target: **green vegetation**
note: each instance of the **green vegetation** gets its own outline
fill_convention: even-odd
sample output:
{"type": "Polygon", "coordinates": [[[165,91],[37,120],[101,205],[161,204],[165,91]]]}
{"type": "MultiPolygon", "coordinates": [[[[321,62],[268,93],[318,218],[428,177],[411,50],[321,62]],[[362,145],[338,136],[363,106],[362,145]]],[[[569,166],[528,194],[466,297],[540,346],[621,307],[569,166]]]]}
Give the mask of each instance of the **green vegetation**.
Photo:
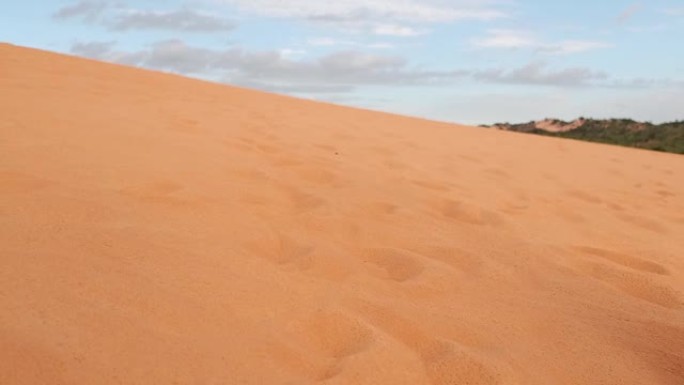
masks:
{"type": "MultiPolygon", "coordinates": [[[[501,129],[538,134],[548,136],[566,138],[625,146],[672,153],[684,154],[684,121],[678,121],[656,125],[646,122],[638,122],[627,119],[617,119],[603,120],[587,119],[577,128],[563,132],[552,132],[536,128],[534,122],[515,125],[502,124],[493,126],[501,129]]],[[[563,126],[569,123],[558,121],[563,126]]]]}

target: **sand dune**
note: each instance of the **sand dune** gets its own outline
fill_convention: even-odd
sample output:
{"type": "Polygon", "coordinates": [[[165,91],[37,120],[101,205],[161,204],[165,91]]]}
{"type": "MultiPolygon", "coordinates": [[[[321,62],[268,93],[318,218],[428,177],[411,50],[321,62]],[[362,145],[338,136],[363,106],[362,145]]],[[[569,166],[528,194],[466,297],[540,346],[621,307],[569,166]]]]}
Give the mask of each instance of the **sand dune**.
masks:
{"type": "Polygon", "coordinates": [[[1,45],[0,58],[0,384],[523,384],[684,384],[684,157],[673,155],[446,124],[300,100],[10,46],[1,45]]]}

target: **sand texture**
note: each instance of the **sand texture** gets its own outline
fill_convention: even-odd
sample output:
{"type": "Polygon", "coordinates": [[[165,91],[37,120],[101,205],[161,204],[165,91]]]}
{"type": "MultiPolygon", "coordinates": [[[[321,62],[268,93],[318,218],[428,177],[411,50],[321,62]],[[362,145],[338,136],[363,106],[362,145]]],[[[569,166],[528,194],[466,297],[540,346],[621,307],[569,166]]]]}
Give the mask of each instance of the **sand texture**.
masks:
{"type": "Polygon", "coordinates": [[[604,385],[684,384],[684,156],[447,124],[317,103],[0,44],[0,384],[173,384],[604,385]]]}

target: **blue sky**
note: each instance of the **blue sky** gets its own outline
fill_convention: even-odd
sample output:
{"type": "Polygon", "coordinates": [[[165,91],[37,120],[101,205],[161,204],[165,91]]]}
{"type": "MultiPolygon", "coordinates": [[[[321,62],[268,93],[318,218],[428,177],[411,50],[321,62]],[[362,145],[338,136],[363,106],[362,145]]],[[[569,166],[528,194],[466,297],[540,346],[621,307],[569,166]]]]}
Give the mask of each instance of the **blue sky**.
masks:
{"type": "Polygon", "coordinates": [[[470,124],[528,121],[551,117],[570,119],[578,117],[624,117],[657,122],[684,119],[684,0],[625,1],[473,0],[340,0],[332,2],[308,0],[194,0],[188,1],[126,0],[80,1],[38,0],[27,2],[7,2],[0,11],[0,41],[66,53],[336,103],[470,124]]]}

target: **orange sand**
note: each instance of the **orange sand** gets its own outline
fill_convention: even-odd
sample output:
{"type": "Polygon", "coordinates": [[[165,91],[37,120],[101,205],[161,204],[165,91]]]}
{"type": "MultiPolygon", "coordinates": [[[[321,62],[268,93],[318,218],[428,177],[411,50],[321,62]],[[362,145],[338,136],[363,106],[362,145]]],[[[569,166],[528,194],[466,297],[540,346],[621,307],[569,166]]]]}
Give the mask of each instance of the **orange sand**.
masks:
{"type": "Polygon", "coordinates": [[[439,123],[300,100],[5,45],[0,48],[0,384],[465,384],[573,385],[578,384],[684,384],[684,157],[674,155],[439,123]]]}

